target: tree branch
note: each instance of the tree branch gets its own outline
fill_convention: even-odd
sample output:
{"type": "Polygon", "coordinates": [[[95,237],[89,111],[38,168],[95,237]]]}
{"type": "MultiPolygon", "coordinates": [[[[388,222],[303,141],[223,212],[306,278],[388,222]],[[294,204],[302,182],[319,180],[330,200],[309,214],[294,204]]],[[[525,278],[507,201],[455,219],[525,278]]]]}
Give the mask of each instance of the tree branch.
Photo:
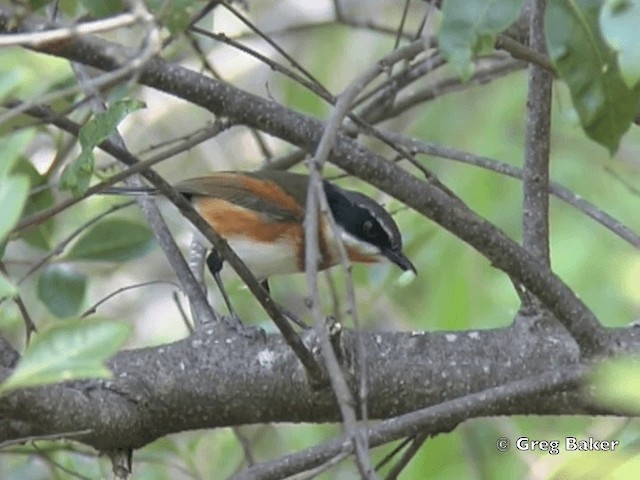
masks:
{"type": "MultiPolygon", "coordinates": [[[[473,154],[465,151],[446,146],[430,143],[391,132],[383,132],[382,135],[389,141],[403,146],[414,154],[419,153],[452,160],[482,168],[517,179],[522,179],[524,175],[523,169],[496,160],[491,158],[473,154]]],[[[636,248],[640,249],[640,235],[618,220],[581,197],[569,189],[552,181],[549,186],[549,192],[580,211],[605,227],[636,248]]]]}
{"type": "MultiPolygon", "coordinates": [[[[449,431],[476,412],[483,411],[486,416],[491,410],[496,411],[519,402],[528,396],[537,395],[547,399],[557,391],[574,388],[578,385],[586,372],[585,368],[570,368],[551,372],[489,388],[480,392],[470,394],[388,420],[368,429],[367,433],[373,447],[410,435],[435,435],[444,431],[449,431]]],[[[338,455],[350,452],[353,447],[344,437],[331,440],[323,444],[268,462],[254,466],[239,475],[232,477],[232,480],[277,480],[298,472],[312,468],[338,455]]]]}
{"type": "MultiPolygon", "coordinates": [[[[473,247],[490,260],[492,264],[523,285],[539,299],[573,335],[586,355],[602,353],[613,347],[606,331],[588,308],[549,268],[494,226],[477,215],[462,203],[451,198],[436,185],[419,180],[392,163],[364,148],[345,135],[339,135],[332,152],[331,161],[346,171],[363,179],[400,200],[440,225],[473,247]]],[[[320,121],[288,109],[272,101],[256,96],[155,57],[141,69],[139,79],[141,83],[187,100],[216,114],[229,116],[240,122],[274,135],[312,152],[324,129],[320,121]]],[[[65,44],[45,45],[38,51],[67,58],[108,71],[118,69],[128,50],[112,43],[89,37],[71,39],[65,44]]],[[[10,31],[11,8],[0,7],[0,31],[10,31]]],[[[18,28],[34,29],[42,27],[43,23],[29,19],[18,28]]],[[[243,280],[251,276],[241,268],[236,268],[243,280]]],[[[250,289],[258,298],[262,298],[258,287],[250,289]]],[[[228,246],[222,254],[227,258],[235,257],[232,252],[225,256],[228,246]]],[[[217,237],[210,231],[211,238],[217,237]]]]}
{"type": "MultiPolygon", "coordinates": [[[[212,326],[196,332],[188,338],[168,345],[120,352],[108,364],[114,375],[112,380],[75,382],[16,391],[0,399],[0,443],[24,436],[65,434],[82,431],[75,439],[104,451],[116,448],[138,448],[166,434],[185,430],[271,422],[334,422],[340,420],[340,413],[331,389],[315,390],[308,383],[305,370],[279,334],[258,341],[233,334],[222,336],[212,326]]],[[[577,346],[564,330],[547,321],[533,322],[528,318],[506,329],[457,333],[343,333],[345,369],[352,368],[356,357],[356,343],[358,334],[366,350],[369,416],[373,419],[389,418],[511,382],[571,367],[579,369],[581,364],[577,346]]],[[[587,404],[583,392],[575,390],[559,396],[530,396],[499,407],[490,403],[481,408],[470,409],[467,418],[492,414],[576,414],[593,413],[592,405],[587,404]]],[[[609,330],[622,351],[640,353],[640,328],[609,330]]],[[[350,377],[349,386],[353,395],[357,392],[357,381],[350,377]]],[[[12,370],[1,366],[0,378],[5,378],[12,370]]],[[[316,344],[310,332],[304,340],[309,344],[316,344]]],[[[6,356],[1,343],[0,358],[6,356]]]]}
{"type": "MultiPolygon", "coordinates": [[[[141,162],[133,155],[106,139],[98,146],[131,168],[115,174],[108,179],[88,189],[83,198],[99,192],[108,186],[129,176],[134,173],[139,173],[148,180],[179,209],[184,216],[209,240],[216,249],[229,263],[247,285],[255,297],[261,304],[310,373],[313,382],[322,383],[323,374],[313,355],[307,349],[275,303],[253,276],[249,270],[228,245],[195,210],[191,204],[158,174],[147,168],[157,159],[150,159],[145,162],[141,162]]],[[[40,107],[31,107],[25,110],[30,115],[45,119],[66,131],[78,136],[79,126],[66,118],[53,114],[47,109],[40,107]]],[[[188,282],[186,286],[190,285],[197,290],[190,298],[206,303],[197,309],[205,314],[210,307],[206,302],[200,286],[196,283],[188,282]]],[[[15,230],[19,230],[32,223],[32,219],[27,219],[17,226],[15,230]]],[[[65,206],[76,203],[79,199],[70,199],[65,206]]],[[[51,208],[59,212],[60,206],[51,208]]],[[[227,324],[219,324],[224,328],[228,328],[227,324]]],[[[33,216],[42,216],[41,212],[33,216]]],[[[161,154],[159,158],[167,158],[161,154]]]]}
{"type": "MultiPolygon", "coordinates": [[[[547,265],[550,265],[549,236],[549,168],[552,78],[543,68],[532,63],[529,68],[529,83],[526,107],[527,115],[523,185],[523,247],[547,265]]],[[[528,2],[530,22],[530,38],[531,48],[537,52],[544,53],[546,49],[543,26],[546,0],[532,0],[528,2]]]]}

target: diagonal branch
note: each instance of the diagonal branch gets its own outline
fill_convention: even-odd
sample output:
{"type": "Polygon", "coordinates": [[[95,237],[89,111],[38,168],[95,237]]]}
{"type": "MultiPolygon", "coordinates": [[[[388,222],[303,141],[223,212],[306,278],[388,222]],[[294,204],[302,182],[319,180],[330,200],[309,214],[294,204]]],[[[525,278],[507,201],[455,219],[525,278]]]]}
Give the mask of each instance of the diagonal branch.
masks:
{"type": "MultiPolygon", "coordinates": [[[[149,181],[170,201],[177,207],[180,211],[214,246],[225,258],[243,280],[274,322],[309,373],[310,379],[316,383],[321,383],[323,372],[312,354],[307,348],[277,306],[243,263],[228,245],[195,210],[190,203],[159,175],[148,167],[153,163],[167,157],[163,154],[141,163],[134,155],[107,140],[100,144],[99,148],[112,155],[123,163],[131,167],[88,189],[83,198],[101,191],[116,182],[126,178],[135,173],[139,173],[149,181]]],[[[70,120],[59,116],[42,107],[31,107],[26,110],[29,115],[44,119],[66,131],[75,135],[79,134],[79,126],[70,120]]],[[[187,293],[191,301],[197,302],[197,311],[206,313],[211,309],[198,283],[189,281],[182,288],[195,290],[187,293]]],[[[26,219],[23,224],[19,224],[15,230],[19,231],[34,221],[26,219]]],[[[71,199],[68,204],[75,204],[78,199],[71,199]]],[[[227,128],[221,125],[221,129],[227,128]]]]}
{"type": "MultiPolygon", "coordinates": [[[[486,157],[474,154],[447,146],[439,145],[408,137],[392,132],[380,132],[388,141],[401,145],[412,153],[420,153],[451,160],[486,169],[513,178],[522,179],[524,174],[521,168],[486,157]]],[[[633,246],[640,249],[640,235],[618,220],[567,188],[552,181],[549,186],[549,192],[553,195],[567,203],[602,225],[633,246]]]]}
{"type": "MultiPolygon", "coordinates": [[[[560,320],[576,339],[586,355],[596,354],[613,348],[606,331],[586,305],[549,268],[494,226],[477,215],[461,202],[453,200],[436,186],[418,179],[343,135],[339,135],[332,152],[331,161],[349,173],[368,181],[434,221],[473,247],[490,260],[494,266],[502,270],[530,291],[560,320]]],[[[139,82],[199,105],[215,114],[229,116],[240,122],[264,131],[310,151],[314,149],[323,131],[323,124],[315,119],[290,110],[276,103],[206,77],[180,66],[166,62],[156,57],[148,62],[140,73],[139,82]]],[[[44,46],[38,51],[67,58],[105,70],[119,69],[123,48],[112,43],[89,37],[69,41],[66,45],[44,46]]],[[[10,31],[11,8],[0,7],[0,31],[10,31]]],[[[31,30],[42,26],[42,22],[28,20],[19,28],[31,30]]],[[[251,290],[256,296],[265,295],[257,287],[251,290]]],[[[250,277],[247,270],[242,280],[250,277]]]]}
{"type": "MultiPolygon", "coordinates": [[[[340,238],[330,213],[321,183],[321,172],[337,139],[343,120],[350,110],[356,98],[368,84],[399,61],[411,59],[418,53],[415,43],[395,50],[359,76],[338,96],[335,106],[320,139],[314,156],[310,163],[309,190],[306,207],[305,243],[307,283],[311,298],[311,308],[317,333],[320,339],[321,350],[340,408],[346,432],[353,442],[358,467],[363,478],[375,477],[368,453],[367,439],[357,428],[357,417],[353,406],[354,402],[343,375],[338,361],[330,341],[326,325],[320,312],[317,285],[317,269],[319,254],[319,243],[316,234],[320,220],[319,212],[328,217],[335,238],[340,238]]],[[[358,344],[357,353],[361,372],[359,394],[359,402],[362,408],[362,419],[366,422],[367,418],[366,379],[366,360],[364,348],[358,344]]],[[[359,325],[351,275],[347,268],[347,287],[350,300],[350,311],[357,329],[359,325]]],[[[343,262],[349,262],[344,247],[340,244],[340,252],[343,262]]]]}
{"type": "MultiPolygon", "coordinates": [[[[507,405],[516,403],[529,396],[536,395],[541,396],[560,391],[573,389],[583,381],[587,368],[567,368],[519,380],[460,397],[443,403],[387,420],[367,429],[367,434],[373,447],[396,440],[408,435],[433,435],[445,431],[450,431],[458,424],[482,410],[484,415],[491,410],[499,411],[507,405]]],[[[353,447],[345,437],[331,440],[325,443],[272,461],[257,465],[232,478],[232,480],[246,480],[250,479],[275,480],[312,468],[336,456],[350,451],[353,447]]]]}

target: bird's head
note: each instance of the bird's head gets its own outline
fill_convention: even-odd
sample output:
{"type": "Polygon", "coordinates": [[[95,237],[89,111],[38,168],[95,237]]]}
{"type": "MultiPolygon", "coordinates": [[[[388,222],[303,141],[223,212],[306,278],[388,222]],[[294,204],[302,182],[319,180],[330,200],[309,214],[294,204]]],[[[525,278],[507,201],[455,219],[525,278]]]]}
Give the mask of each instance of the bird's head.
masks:
{"type": "Polygon", "coordinates": [[[417,273],[413,264],[404,254],[402,250],[402,240],[400,232],[395,222],[391,216],[378,202],[359,192],[343,189],[328,182],[324,182],[324,188],[329,206],[337,224],[341,230],[341,236],[349,254],[350,260],[357,262],[372,263],[385,258],[398,266],[403,270],[417,273]]]}

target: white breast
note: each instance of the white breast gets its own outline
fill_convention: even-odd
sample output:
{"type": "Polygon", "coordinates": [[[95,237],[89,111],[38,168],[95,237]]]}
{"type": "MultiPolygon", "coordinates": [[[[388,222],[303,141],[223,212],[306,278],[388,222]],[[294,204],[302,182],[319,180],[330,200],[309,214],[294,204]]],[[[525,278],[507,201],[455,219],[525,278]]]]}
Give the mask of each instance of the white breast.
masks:
{"type": "Polygon", "coordinates": [[[274,275],[294,273],[298,271],[294,249],[283,240],[273,243],[263,243],[239,237],[229,241],[229,244],[236,254],[241,258],[257,279],[262,280],[274,275]]]}

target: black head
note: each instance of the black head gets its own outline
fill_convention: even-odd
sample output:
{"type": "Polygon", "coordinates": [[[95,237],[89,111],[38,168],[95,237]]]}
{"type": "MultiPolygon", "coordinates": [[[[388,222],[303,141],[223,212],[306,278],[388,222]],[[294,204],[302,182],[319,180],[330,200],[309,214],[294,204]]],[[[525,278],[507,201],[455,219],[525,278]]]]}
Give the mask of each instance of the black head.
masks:
{"type": "Polygon", "coordinates": [[[324,190],[332,213],[338,225],[353,239],[361,245],[365,255],[376,256],[382,256],[399,266],[404,271],[410,270],[416,273],[416,269],[411,262],[402,252],[402,240],[400,232],[395,222],[389,213],[374,200],[359,192],[343,189],[325,181],[324,190]]]}

